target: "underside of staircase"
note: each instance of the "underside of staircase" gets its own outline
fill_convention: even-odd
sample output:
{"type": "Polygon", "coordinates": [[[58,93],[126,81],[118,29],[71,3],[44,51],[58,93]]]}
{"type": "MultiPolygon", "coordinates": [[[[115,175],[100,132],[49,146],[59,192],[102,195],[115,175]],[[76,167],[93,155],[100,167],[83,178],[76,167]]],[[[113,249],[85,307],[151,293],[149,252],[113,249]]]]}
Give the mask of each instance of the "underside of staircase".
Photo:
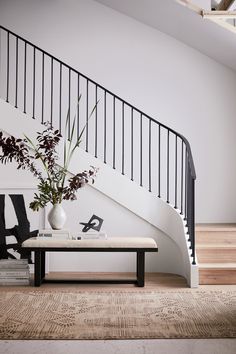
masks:
{"type": "Polygon", "coordinates": [[[212,284],[236,284],[236,224],[198,224],[196,227],[196,249],[199,266],[199,283],[203,285],[212,284]]]}

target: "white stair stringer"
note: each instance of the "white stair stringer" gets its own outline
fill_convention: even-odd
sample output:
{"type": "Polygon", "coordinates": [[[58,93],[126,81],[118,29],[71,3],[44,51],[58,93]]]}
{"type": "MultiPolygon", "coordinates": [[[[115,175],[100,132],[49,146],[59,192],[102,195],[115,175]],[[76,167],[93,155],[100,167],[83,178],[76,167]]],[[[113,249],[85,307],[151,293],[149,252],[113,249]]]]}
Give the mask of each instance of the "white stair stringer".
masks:
{"type": "Polygon", "coordinates": [[[94,187],[104,194],[108,196],[160,230],[170,237],[177,245],[181,251],[184,267],[185,274],[180,274],[187,279],[189,286],[194,287],[198,287],[198,265],[192,265],[191,251],[189,248],[190,244],[188,241],[187,229],[185,226],[185,221],[178,211],[164,201],[153,194],[146,189],[141,187],[140,186],[98,159],[85,152],[85,151],[79,148],[75,155],[71,164],[70,170],[72,173],[79,169],[77,167],[79,164],[80,169],[88,169],[89,165],[99,167],[99,172],[94,187]]]}
{"type": "MultiPolygon", "coordinates": [[[[198,265],[192,265],[192,259],[188,240],[187,229],[183,218],[178,211],[164,201],[121,174],[108,165],[79,148],[78,148],[74,156],[70,166],[70,173],[77,173],[79,165],[79,170],[88,169],[90,165],[99,167],[99,171],[96,182],[93,186],[95,188],[124,207],[125,207],[138,216],[151,224],[163,232],[175,242],[181,251],[183,263],[183,274],[179,274],[186,278],[190,287],[198,287],[198,265]]],[[[42,130],[42,125],[38,122],[2,100],[0,100],[0,129],[12,135],[20,137],[23,133],[34,138],[34,134],[38,131],[42,130]]]]}

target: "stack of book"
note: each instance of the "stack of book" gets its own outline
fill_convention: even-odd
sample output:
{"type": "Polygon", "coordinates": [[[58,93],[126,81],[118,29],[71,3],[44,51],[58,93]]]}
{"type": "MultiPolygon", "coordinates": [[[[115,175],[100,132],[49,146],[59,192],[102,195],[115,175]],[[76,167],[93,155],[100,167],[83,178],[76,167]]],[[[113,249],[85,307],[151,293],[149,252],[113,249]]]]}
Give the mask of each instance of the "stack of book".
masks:
{"type": "Polygon", "coordinates": [[[30,275],[28,261],[27,259],[4,259],[0,260],[0,286],[17,285],[29,285],[30,275]]]}
{"type": "Polygon", "coordinates": [[[64,239],[70,239],[70,234],[69,230],[65,229],[60,230],[46,229],[41,229],[43,230],[39,230],[37,237],[42,238],[47,238],[64,239]]]}

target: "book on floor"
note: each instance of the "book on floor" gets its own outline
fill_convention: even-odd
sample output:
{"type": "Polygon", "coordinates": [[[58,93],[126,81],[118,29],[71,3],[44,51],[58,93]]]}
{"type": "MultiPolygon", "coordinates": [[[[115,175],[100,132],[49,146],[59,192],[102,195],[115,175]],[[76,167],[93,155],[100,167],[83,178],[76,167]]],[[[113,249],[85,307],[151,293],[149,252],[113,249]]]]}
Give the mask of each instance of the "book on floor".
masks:
{"type": "Polygon", "coordinates": [[[17,278],[10,280],[7,278],[5,279],[1,279],[0,282],[0,286],[4,286],[21,285],[29,285],[30,283],[29,279],[19,279],[17,278]]]}
{"type": "Polygon", "coordinates": [[[15,270],[17,269],[0,269],[0,280],[3,277],[7,277],[11,278],[18,277],[29,277],[29,269],[25,270],[26,269],[18,270],[20,269],[15,270]]]}
{"type": "Polygon", "coordinates": [[[15,285],[29,285],[30,277],[29,267],[27,259],[4,259],[0,260],[0,286],[15,285]]]}

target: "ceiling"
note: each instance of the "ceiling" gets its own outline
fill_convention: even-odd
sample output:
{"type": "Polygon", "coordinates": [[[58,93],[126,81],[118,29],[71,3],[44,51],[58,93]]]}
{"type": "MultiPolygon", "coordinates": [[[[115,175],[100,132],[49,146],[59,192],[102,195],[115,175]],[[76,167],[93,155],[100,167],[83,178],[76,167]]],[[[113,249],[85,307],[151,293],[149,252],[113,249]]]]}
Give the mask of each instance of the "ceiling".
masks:
{"type": "MultiPolygon", "coordinates": [[[[169,35],[186,44],[198,50],[208,56],[224,65],[229,67],[236,71],[236,34],[226,29],[207,19],[203,19],[201,15],[185,6],[174,0],[95,0],[98,2],[120,12],[169,35]]],[[[182,0],[183,3],[187,1],[182,0]]]]}

